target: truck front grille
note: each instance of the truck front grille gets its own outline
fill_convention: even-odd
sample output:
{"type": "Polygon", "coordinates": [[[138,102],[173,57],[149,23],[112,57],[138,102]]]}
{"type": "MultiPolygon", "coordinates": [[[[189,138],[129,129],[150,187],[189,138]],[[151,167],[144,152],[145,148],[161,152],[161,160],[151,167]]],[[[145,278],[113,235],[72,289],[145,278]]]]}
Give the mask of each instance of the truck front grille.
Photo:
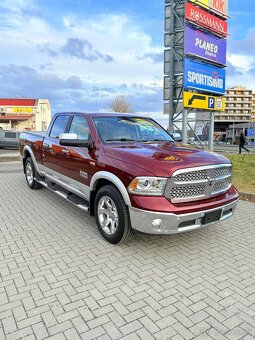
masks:
{"type": "Polygon", "coordinates": [[[221,194],[225,192],[230,188],[231,184],[232,170],[232,166],[223,164],[224,165],[215,165],[179,170],[173,173],[172,177],[168,179],[167,185],[165,191],[165,197],[169,199],[174,203],[194,201],[209,198],[221,194]]]}

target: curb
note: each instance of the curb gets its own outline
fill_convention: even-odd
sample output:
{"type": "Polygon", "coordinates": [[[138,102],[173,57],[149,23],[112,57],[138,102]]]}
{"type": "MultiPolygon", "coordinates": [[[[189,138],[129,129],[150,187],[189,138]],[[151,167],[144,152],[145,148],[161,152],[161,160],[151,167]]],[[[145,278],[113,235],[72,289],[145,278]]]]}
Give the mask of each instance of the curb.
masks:
{"type": "Polygon", "coordinates": [[[239,192],[240,198],[240,200],[246,201],[255,202],[255,194],[251,193],[239,192]]]}
{"type": "Polygon", "coordinates": [[[1,156],[0,159],[0,164],[2,163],[11,162],[11,163],[15,162],[20,161],[20,156],[16,156],[12,157],[8,156],[1,156]]]}

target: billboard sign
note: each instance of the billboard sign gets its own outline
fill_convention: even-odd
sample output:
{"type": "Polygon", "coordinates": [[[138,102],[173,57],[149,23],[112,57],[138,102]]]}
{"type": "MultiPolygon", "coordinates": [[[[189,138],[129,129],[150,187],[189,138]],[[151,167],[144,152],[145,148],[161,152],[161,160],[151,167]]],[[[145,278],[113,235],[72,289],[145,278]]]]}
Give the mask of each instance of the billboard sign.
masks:
{"type": "Polygon", "coordinates": [[[193,89],[224,95],[225,93],[225,77],[226,73],[225,69],[190,60],[185,57],[184,78],[184,89],[193,89]]]}
{"type": "Polygon", "coordinates": [[[228,0],[189,0],[192,2],[197,3],[195,4],[203,7],[205,7],[204,8],[212,10],[219,15],[220,15],[224,17],[228,16],[228,0]]]}
{"type": "Polygon", "coordinates": [[[194,6],[188,2],[186,2],[185,17],[188,20],[200,26],[208,29],[213,32],[222,36],[227,37],[228,27],[227,21],[225,21],[205,11],[198,7],[194,6]]]}
{"type": "Polygon", "coordinates": [[[197,29],[192,28],[188,26],[185,26],[185,38],[184,53],[187,54],[195,55],[213,62],[218,63],[225,65],[226,63],[226,40],[224,39],[218,38],[201,31],[197,29]]]}
{"type": "Polygon", "coordinates": [[[201,109],[213,111],[224,111],[225,109],[225,98],[223,97],[208,96],[208,95],[201,94],[190,92],[184,91],[184,98],[183,96],[184,103],[184,107],[191,108],[201,109]]]}

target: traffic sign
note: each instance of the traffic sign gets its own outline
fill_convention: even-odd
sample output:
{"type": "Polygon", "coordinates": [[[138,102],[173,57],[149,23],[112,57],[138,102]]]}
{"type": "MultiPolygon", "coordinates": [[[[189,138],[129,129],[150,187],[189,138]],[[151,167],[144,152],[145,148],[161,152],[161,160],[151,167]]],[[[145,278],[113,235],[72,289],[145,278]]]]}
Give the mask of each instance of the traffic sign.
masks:
{"type": "Polygon", "coordinates": [[[224,97],[220,97],[212,96],[184,91],[184,99],[183,97],[184,103],[184,107],[189,108],[201,109],[215,111],[224,111],[225,109],[225,99],[224,97]]]}
{"type": "Polygon", "coordinates": [[[248,137],[253,137],[254,135],[254,129],[250,128],[249,128],[247,132],[248,137]]]}

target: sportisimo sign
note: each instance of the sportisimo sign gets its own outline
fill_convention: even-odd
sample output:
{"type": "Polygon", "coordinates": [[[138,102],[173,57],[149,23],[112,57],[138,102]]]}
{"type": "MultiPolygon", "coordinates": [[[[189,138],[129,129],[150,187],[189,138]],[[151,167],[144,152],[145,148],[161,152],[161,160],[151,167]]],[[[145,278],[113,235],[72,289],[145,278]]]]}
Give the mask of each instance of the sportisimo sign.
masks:
{"type": "Polygon", "coordinates": [[[185,17],[188,21],[189,20],[198,25],[206,28],[212,31],[225,37],[227,36],[228,26],[227,22],[205,11],[198,7],[194,6],[188,2],[186,2],[185,17]]]}
{"type": "Polygon", "coordinates": [[[217,38],[208,34],[197,29],[192,28],[188,26],[185,26],[185,37],[184,52],[187,56],[189,54],[198,56],[204,59],[210,60],[210,61],[225,65],[226,63],[226,39],[217,38]]]}
{"type": "Polygon", "coordinates": [[[203,63],[193,61],[186,58],[185,57],[184,78],[184,89],[194,89],[214,93],[220,94],[224,95],[225,91],[225,69],[208,65],[203,63]]]}

